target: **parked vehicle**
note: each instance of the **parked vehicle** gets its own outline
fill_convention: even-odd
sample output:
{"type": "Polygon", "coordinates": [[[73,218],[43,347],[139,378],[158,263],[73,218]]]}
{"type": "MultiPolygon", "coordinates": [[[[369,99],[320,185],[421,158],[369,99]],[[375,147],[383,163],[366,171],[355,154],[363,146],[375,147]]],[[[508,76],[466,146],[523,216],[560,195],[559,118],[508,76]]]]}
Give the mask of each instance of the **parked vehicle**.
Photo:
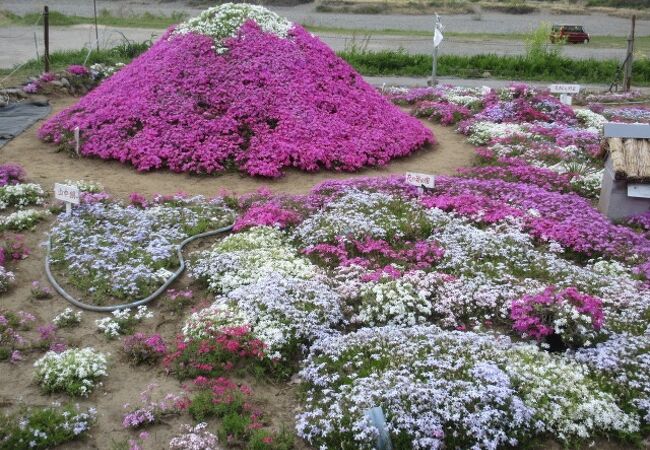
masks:
{"type": "Polygon", "coordinates": [[[587,43],[591,40],[589,34],[584,31],[583,26],[579,25],[553,25],[550,36],[550,41],[553,43],[563,42],[570,43],[587,43]]]}

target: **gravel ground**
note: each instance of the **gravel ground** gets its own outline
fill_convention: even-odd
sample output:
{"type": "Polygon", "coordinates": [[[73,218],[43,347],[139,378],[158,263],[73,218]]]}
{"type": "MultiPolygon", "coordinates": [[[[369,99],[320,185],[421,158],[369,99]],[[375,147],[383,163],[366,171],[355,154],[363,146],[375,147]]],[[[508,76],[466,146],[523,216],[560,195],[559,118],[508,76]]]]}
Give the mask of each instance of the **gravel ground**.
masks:
{"type": "MultiPolygon", "coordinates": [[[[519,16],[492,12],[484,12],[480,20],[473,20],[471,15],[449,15],[442,18],[447,30],[468,33],[494,33],[529,32],[543,22],[554,23],[579,23],[585,26],[587,31],[599,35],[626,36],[629,30],[629,20],[600,14],[584,15],[554,15],[546,13],[537,13],[519,16]]],[[[432,16],[396,15],[370,15],[327,13],[319,13],[314,10],[314,3],[291,7],[272,7],[270,8],[296,22],[313,25],[349,28],[380,29],[428,30],[432,28],[432,16]]],[[[190,14],[198,13],[202,8],[192,8],[180,1],[153,2],[118,0],[97,0],[97,10],[106,9],[119,14],[150,12],[158,14],[169,14],[175,11],[185,11],[190,14]]],[[[50,4],[50,9],[70,14],[88,16],[92,15],[93,5],[91,0],[58,0],[50,4]]],[[[42,0],[2,0],[0,8],[17,13],[31,12],[41,10],[43,5],[42,0]]],[[[650,35],[650,20],[637,20],[637,35],[641,36],[650,35]]]]}
{"type": "MultiPolygon", "coordinates": [[[[42,31],[36,27],[13,27],[0,27],[0,68],[9,68],[35,57],[36,51],[34,40],[35,32],[40,55],[43,50],[42,31]]],[[[505,55],[523,54],[526,50],[522,42],[466,41],[452,38],[444,41],[440,48],[440,54],[457,54],[468,55],[490,53],[505,55]]],[[[85,47],[94,47],[94,28],[90,25],[78,25],[69,27],[50,27],[50,51],[63,50],[73,50],[85,47]]],[[[384,35],[373,35],[366,48],[370,50],[390,49],[395,50],[402,48],[411,53],[430,53],[432,49],[431,39],[423,37],[384,35]]],[[[105,27],[101,26],[100,31],[100,46],[104,48],[116,45],[126,37],[130,40],[141,41],[162,35],[163,30],[105,27]]],[[[564,54],[574,58],[616,59],[623,60],[625,53],[623,49],[595,48],[588,45],[569,45],[564,48],[564,54]]],[[[332,48],[337,51],[350,47],[356,41],[357,45],[361,44],[362,36],[342,35],[325,32],[317,34],[332,48]]]]}

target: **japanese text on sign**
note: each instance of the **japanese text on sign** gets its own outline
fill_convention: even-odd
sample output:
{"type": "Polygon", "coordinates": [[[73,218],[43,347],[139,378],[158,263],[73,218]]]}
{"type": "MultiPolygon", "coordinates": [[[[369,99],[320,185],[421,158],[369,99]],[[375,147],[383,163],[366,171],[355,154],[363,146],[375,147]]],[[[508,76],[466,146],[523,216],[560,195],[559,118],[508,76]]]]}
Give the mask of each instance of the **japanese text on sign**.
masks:
{"type": "Polygon", "coordinates": [[[80,200],[80,195],[79,190],[76,186],[72,186],[58,183],[55,183],[54,188],[55,198],[63,201],[68,203],[79,204],[80,200]]]}
{"type": "Polygon", "coordinates": [[[407,172],[406,175],[406,182],[407,184],[419,187],[434,188],[435,184],[435,180],[433,175],[417,173],[413,173],[407,172]]]}
{"type": "Polygon", "coordinates": [[[549,86],[550,93],[571,94],[579,94],[581,87],[580,85],[560,84],[553,84],[549,86]]]}

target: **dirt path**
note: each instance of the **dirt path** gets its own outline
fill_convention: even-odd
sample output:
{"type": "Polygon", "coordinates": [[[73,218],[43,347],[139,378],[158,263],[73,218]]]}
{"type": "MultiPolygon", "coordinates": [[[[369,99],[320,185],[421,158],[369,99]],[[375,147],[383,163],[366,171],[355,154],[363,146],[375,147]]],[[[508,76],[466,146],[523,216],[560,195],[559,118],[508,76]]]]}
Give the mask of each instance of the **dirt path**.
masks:
{"type": "MultiPolygon", "coordinates": [[[[288,171],[284,177],[278,180],[258,179],[232,173],[214,176],[200,176],[174,173],[164,170],[139,174],[132,167],[113,161],[85,158],[78,159],[56,151],[54,146],[42,142],[37,138],[36,133],[42,122],[38,123],[0,149],[0,161],[18,163],[25,168],[30,179],[43,185],[45,189],[51,190],[54,183],[68,179],[77,180],[82,179],[101,182],[109,193],[124,199],[132,192],[139,192],[148,196],[157,193],[172,193],[181,191],[193,194],[214,195],[223,189],[240,193],[253,191],[265,185],[277,192],[305,193],[314,185],[331,178],[349,178],[363,176],[378,176],[403,173],[409,171],[437,174],[453,174],[458,167],[471,165],[474,158],[474,147],[467,143],[462,135],[456,134],[452,128],[435,125],[422,121],[434,133],[439,144],[433,148],[425,149],[409,157],[394,161],[383,168],[369,169],[357,173],[323,172],[311,174],[293,170],[288,171]]],[[[53,102],[53,111],[56,112],[74,103],[76,99],[60,99],[53,102]]]]}

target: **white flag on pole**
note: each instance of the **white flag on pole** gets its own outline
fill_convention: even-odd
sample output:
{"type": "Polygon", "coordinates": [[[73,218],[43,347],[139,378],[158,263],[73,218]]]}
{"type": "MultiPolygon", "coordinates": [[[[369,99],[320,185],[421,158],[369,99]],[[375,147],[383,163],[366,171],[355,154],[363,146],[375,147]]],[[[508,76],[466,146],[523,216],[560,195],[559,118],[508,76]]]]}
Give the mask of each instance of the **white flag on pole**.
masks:
{"type": "Polygon", "coordinates": [[[441,32],[437,29],[436,29],[434,34],[433,41],[434,47],[438,47],[442,41],[443,40],[443,36],[441,32]]]}

